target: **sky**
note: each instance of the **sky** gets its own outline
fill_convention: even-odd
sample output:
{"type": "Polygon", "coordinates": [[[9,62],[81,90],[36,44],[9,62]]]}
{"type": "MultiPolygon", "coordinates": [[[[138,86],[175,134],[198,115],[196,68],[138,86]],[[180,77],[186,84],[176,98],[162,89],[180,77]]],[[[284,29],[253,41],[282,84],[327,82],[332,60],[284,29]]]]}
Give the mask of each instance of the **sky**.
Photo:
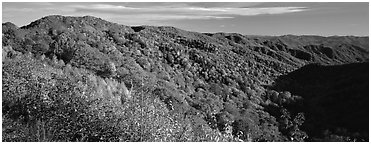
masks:
{"type": "Polygon", "coordinates": [[[82,16],[88,15],[102,18],[108,21],[130,26],[137,25],[172,26],[186,30],[193,31],[214,33],[218,32],[239,33],[247,35],[285,35],[289,34],[298,35],[319,35],[323,36],[342,35],[368,36],[369,32],[369,6],[367,2],[359,3],[353,3],[349,2],[337,3],[332,2],[328,3],[318,2],[314,3],[270,2],[259,3],[255,2],[151,2],[141,2],[137,3],[129,2],[113,2],[109,3],[95,2],[57,2],[53,3],[47,2],[35,2],[31,3],[21,2],[2,2],[2,22],[11,22],[19,26],[24,26],[42,17],[49,15],[82,16]]]}

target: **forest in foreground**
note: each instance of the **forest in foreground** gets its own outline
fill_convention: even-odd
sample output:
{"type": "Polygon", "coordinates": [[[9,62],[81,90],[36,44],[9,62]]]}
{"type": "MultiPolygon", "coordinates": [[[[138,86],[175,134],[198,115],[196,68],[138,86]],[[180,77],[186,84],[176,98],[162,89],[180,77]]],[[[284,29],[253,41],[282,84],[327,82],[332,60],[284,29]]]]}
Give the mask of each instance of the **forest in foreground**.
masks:
{"type": "Polygon", "coordinates": [[[18,27],[10,22],[2,23],[2,142],[27,141],[77,141],[81,142],[90,141],[129,141],[133,142],[142,141],[190,141],[194,142],[205,141],[215,142],[220,141],[369,141],[369,90],[368,37],[342,36],[297,36],[293,35],[275,36],[252,36],[235,33],[201,33],[187,31],[172,27],[138,26],[126,26],[106,21],[92,16],[72,17],[54,15],[41,18],[25,26],[18,27]]]}

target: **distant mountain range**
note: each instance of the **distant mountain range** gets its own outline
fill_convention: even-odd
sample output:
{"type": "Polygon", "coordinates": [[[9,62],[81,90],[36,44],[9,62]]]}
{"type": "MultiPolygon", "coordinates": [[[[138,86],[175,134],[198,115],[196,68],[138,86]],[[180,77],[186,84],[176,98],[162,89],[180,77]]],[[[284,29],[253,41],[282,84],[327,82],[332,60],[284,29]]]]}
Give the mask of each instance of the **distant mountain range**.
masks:
{"type": "MultiPolygon", "coordinates": [[[[73,17],[55,15],[44,17],[20,28],[9,22],[2,24],[3,66],[3,141],[163,141],[368,141],[368,64],[369,38],[352,36],[296,36],[292,35],[276,36],[252,36],[233,33],[201,33],[187,31],[172,27],[138,26],[127,26],[109,22],[93,16],[73,17]],[[58,113],[67,117],[64,121],[58,121],[58,115],[52,111],[65,107],[60,101],[92,102],[88,94],[99,98],[98,105],[88,104],[80,111],[97,116],[95,122],[103,127],[94,127],[88,119],[70,119],[81,112],[70,113],[66,110],[58,113]],[[116,129],[111,129],[114,120],[128,119],[128,115],[117,114],[127,112],[123,108],[135,105],[133,118],[139,120],[132,123],[128,121],[117,123],[116,129]],[[55,136],[41,137],[28,132],[39,132],[41,123],[50,126],[49,132],[56,131],[55,136]],[[67,97],[72,97],[67,100],[51,99],[53,106],[46,106],[40,95],[51,97],[51,94],[67,97]],[[50,111],[38,111],[40,116],[29,112],[32,107],[23,106],[31,99],[37,110],[53,107],[50,111]],[[70,83],[74,93],[65,93],[58,84],[70,83]],[[153,112],[144,114],[137,110],[149,109],[160,105],[165,107],[153,112]],[[50,93],[30,94],[31,91],[40,92],[43,88],[50,93]],[[128,123],[142,125],[135,128],[129,128],[128,123]],[[150,125],[143,118],[158,122],[150,125]],[[70,128],[69,120],[77,120],[70,128]],[[143,127],[155,124],[158,128],[143,127]],[[106,107],[113,107],[115,111],[108,111],[106,107]],[[174,133],[159,128],[173,129],[174,133]],[[134,99],[131,104],[126,101],[130,98],[134,99]],[[34,85],[23,85],[23,83],[34,83],[34,85]],[[52,87],[41,87],[52,83],[52,87]],[[46,116],[51,121],[43,121],[46,116]],[[16,130],[17,126],[26,128],[16,130]],[[167,118],[174,120],[168,123],[167,118]],[[24,112],[16,111],[21,108],[24,112]],[[27,69],[30,73],[23,73],[27,69]]],[[[74,103],[66,107],[75,107],[74,103]]]]}

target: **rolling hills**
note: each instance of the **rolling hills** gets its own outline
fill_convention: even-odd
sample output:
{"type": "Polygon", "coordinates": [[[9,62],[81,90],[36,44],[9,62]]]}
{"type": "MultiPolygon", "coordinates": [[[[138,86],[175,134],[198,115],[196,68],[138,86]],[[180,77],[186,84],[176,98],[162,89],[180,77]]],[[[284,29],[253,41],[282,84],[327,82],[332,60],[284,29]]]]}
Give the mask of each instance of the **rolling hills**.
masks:
{"type": "Polygon", "coordinates": [[[187,31],[172,27],[136,26],[126,26],[113,23],[92,16],[72,17],[55,15],[42,18],[20,28],[9,22],[2,25],[3,87],[3,141],[333,141],[368,141],[368,130],[360,129],[366,122],[368,93],[368,37],[342,36],[323,37],[319,36],[251,36],[234,33],[200,33],[187,31]],[[343,124],[317,123],[313,121],[321,120],[321,115],[302,107],[302,105],[312,107],[321,104],[317,109],[326,115],[339,109],[341,104],[356,105],[353,110],[359,110],[357,114],[336,114],[326,117],[330,122],[334,119],[344,119],[343,124]],[[330,103],[340,95],[349,94],[354,91],[358,92],[353,96],[341,96],[338,105],[330,103]],[[329,127],[318,131],[312,130],[319,125],[329,127]],[[361,118],[358,120],[351,120],[352,117],[361,118]],[[319,136],[315,133],[326,133],[319,136]],[[354,121],[359,125],[353,126],[354,121]]]}

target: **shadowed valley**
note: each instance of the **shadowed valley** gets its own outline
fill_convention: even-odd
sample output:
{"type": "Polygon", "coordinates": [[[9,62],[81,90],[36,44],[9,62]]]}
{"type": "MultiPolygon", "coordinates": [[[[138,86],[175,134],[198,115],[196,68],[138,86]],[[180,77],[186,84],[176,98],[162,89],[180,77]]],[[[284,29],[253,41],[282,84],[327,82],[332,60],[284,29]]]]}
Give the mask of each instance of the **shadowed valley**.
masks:
{"type": "Polygon", "coordinates": [[[89,16],[79,17],[71,17],[54,15],[42,18],[22,27],[18,27],[11,23],[3,23],[2,48],[2,80],[3,141],[355,141],[368,141],[368,37],[342,36],[323,37],[319,36],[251,36],[232,33],[197,33],[170,27],[138,26],[132,27],[109,22],[99,18],[89,16]]]}

